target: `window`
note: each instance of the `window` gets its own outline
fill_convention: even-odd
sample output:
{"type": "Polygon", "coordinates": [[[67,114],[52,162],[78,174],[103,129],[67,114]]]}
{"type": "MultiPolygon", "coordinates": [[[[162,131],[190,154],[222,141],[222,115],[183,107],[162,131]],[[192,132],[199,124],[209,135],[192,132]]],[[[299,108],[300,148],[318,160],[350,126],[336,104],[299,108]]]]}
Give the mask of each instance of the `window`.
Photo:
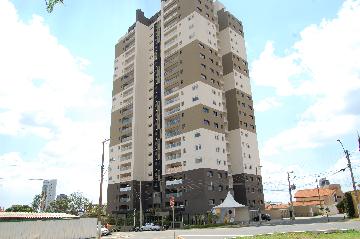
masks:
{"type": "Polygon", "coordinates": [[[207,79],[206,75],[202,74],[201,75],[201,79],[206,80],[207,79]]]}
{"type": "Polygon", "coordinates": [[[212,185],[208,185],[208,190],[210,191],[214,191],[214,186],[212,185]]]}
{"type": "Polygon", "coordinates": [[[201,53],[200,54],[200,58],[205,59],[205,55],[201,53]]]}
{"type": "Polygon", "coordinates": [[[201,150],[201,144],[197,145],[195,145],[195,149],[196,151],[201,150]]]}
{"type": "Polygon", "coordinates": [[[222,173],[217,173],[218,177],[218,178],[222,178],[222,173]]]}
{"type": "Polygon", "coordinates": [[[208,171],[207,173],[207,177],[213,177],[213,172],[212,171],[208,171]]]}
{"type": "Polygon", "coordinates": [[[205,64],[201,64],[201,67],[204,69],[206,69],[206,65],[205,64]]]}
{"type": "Polygon", "coordinates": [[[216,152],[220,152],[220,148],[218,146],[216,149],[216,152]]]}
{"type": "Polygon", "coordinates": [[[214,123],[214,127],[217,128],[219,128],[219,124],[218,123],[214,123]]]}
{"type": "Polygon", "coordinates": [[[221,192],[223,191],[223,186],[221,185],[218,186],[218,191],[221,192]]]}
{"type": "Polygon", "coordinates": [[[207,202],[209,202],[209,205],[215,205],[215,200],[213,199],[211,199],[207,202]]]}
{"type": "Polygon", "coordinates": [[[205,113],[209,113],[209,109],[205,107],[203,107],[203,112],[205,113]]]}
{"type": "Polygon", "coordinates": [[[195,134],[195,138],[200,137],[202,135],[198,132],[196,133],[195,134]]]}
{"type": "Polygon", "coordinates": [[[199,100],[199,98],[200,97],[196,96],[192,98],[193,103],[194,102],[199,100]]]}
{"type": "Polygon", "coordinates": [[[209,126],[210,124],[209,120],[204,119],[203,124],[209,126]]]}
{"type": "Polygon", "coordinates": [[[199,43],[199,46],[204,49],[205,49],[205,46],[203,44],[199,43]]]}
{"type": "Polygon", "coordinates": [[[214,116],[218,117],[216,116],[218,116],[218,112],[214,111],[213,112],[214,116]]]}
{"type": "Polygon", "coordinates": [[[195,159],[195,163],[197,164],[202,163],[202,158],[200,157],[196,158],[195,159]]]}

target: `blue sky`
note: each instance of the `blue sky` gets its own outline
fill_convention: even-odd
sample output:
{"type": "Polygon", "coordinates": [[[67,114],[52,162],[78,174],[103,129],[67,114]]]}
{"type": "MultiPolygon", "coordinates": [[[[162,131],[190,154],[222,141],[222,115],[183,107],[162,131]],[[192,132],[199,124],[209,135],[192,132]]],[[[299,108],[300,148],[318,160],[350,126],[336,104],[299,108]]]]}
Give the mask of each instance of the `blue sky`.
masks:
{"type": "MultiPolygon", "coordinates": [[[[56,6],[52,15],[45,11],[44,1],[0,0],[0,30],[3,36],[0,40],[0,64],[7,67],[0,72],[0,81],[4,87],[0,91],[0,165],[0,206],[8,206],[15,203],[29,203],[32,197],[41,190],[41,182],[28,181],[27,178],[58,178],[58,193],[83,192],[95,202],[97,197],[98,169],[101,152],[101,140],[108,137],[109,132],[114,49],[114,45],[134,22],[136,9],[141,8],[148,17],[160,9],[160,0],[84,1],[65,1],[65,5],[56,6]]],[[[273,192],[274,189],[285,190],[286,171],[294,170],[297,177],[295,181],[299,188],[315,186],[315,174],[335,171],[346,166],[341,149],[335,139],[341,138],[346,146],[352,151],[355,166],[360,165],[360,157],[357,151],[356,130],[360,130],[360,61],[360,31],[359,27],[360,1],[321,0],[287,1],[283,0],[255,1],[223,0],[224,5],[244,23],[248,60],[251,66],[252,90],[254,95],[259,146],[264,178],[265,201],[287,201],[286,192],[273,192]]],[[[342,174],[325,173],[333,182],[342,183],[345,189],[349,189],[349,177],[347,172],[342,174]]],[[[360,175],[360,170],[355,170],[357,179],[360,175]]]]}

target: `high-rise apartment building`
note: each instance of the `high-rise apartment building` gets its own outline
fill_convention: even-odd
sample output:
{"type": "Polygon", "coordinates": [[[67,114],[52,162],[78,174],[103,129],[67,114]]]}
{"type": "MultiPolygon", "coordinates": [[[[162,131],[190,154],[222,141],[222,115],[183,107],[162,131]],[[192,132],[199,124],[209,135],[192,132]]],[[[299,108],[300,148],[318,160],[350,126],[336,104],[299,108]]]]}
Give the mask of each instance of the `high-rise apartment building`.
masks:
{"type": "Polygon", "coordinates": [[[137,11],[135,24],[129,28],[128,33],[119,40],[115,47],[115,55],[113,85],[113,98],[111,124],[110,159],[108,189],[108,211],[114,214],[124,214],[140,208],[140,194],[142,209],[146,212],[170,210],[169,200],[170,196],[175,197],[175,206],[177,215],[189,215],[185,219],[195,214],[205,213],[225,199],[228,191],[233,193],[235,200],[254,209],[263,209],[263,191],[252,96],[242,23],[226,10],[221,3],[208,0],[161,0],[161,11],[150,18],[146,18],[141,10],[137,11]]]}
{"type": "Polygon", "coordinates": [[[43,182],[41,198],[41,203],[40,207],[42,211],[44,211],[49,208],[51,202],[55,201],[56,196],[56,192],[57,180],[55,179],[51,179],[53,180],[44,180],[43,182]]]}

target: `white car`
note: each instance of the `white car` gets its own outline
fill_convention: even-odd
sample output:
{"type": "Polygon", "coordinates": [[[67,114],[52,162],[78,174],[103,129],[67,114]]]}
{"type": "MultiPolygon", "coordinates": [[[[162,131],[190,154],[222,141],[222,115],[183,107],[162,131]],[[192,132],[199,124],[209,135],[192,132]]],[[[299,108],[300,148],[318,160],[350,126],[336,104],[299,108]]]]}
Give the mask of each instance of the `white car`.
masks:
{"type": "Polygon", "coordinates": [[[161,227],[152,223],[147,223],[143,226],[141,226],[141,230],[144,231],[160,231],[161,227]]]}
{"type": "Polygon", "coordinates": [[[110,233],[110,232],[107,228],[103,227],[101,227],[101,235],[104,236],[111,234],[110,233]]]}

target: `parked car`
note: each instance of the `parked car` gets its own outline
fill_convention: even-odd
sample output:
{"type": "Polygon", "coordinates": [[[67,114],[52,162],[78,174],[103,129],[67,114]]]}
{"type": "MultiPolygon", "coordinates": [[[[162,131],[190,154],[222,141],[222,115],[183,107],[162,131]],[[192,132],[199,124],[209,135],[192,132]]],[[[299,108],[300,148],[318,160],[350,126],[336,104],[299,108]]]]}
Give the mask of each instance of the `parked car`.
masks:
{"type": "Polygon", "coordinates": [[[145,231],[160,231],[161,229],[162,228],[158,225],[153,224],[155,223],[147,223],[143,226],[141,226],[140,230],[145,231]]]}
{"type": "Polygon", "coordinates": [[[111,234],[109,230],[107,228],[103,227],[101,227],[101,234],[102,236],[106,236],[111,234]]]}
{"type": "Polygon", "coordinates": [[[130,230],[130,231],[139,232],[141,230],[140,227],[132,227],[130,230]]]}
{"type": "MultiPolygon", "coordinates": [[[[271,216],[268,214],[261,214],[261,220],[266,221],[270,221],[271,220],[271,216]]],[[[254,221],[259,221],[259,215],[254,217],[254,221]]]]}

